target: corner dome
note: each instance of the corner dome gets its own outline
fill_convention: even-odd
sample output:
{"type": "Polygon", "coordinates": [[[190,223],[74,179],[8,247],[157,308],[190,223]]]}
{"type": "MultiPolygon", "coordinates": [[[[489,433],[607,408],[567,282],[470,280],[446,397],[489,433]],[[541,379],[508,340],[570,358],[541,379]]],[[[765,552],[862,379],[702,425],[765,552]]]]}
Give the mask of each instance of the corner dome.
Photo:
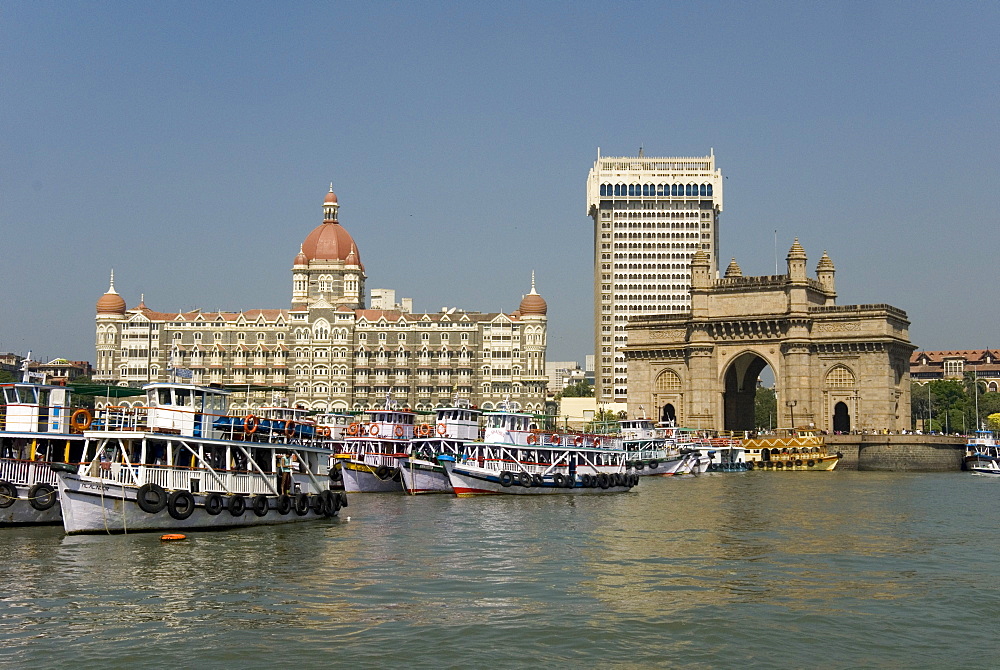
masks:
{"type": "Polygon", "coordinates": [[[306,264],[302,262],[303,256],[306,262],[315,260],[324,261],[340,261],[350,265],[358,265],[363,271],[363,266],[354,240],[337,219],[337,196],[332,192],[332,186],[324,201],[324,221],[312,231],[305,239],[295,260],[295,265],[306,264]]]}
{"type": "Polygon", "coordinates": [[[96,310],[97,314],[115,314],[124,315],[126,308],[126,304],[124,300],[116,291],[113,284],[114,278],[114,274],[112,270],[109,289],[105,294],[100,297],[96,303],[96,310]]]}
{"type": "Polygon", "coordinates": [[[517,310],[521,316],[545,316],[547,313],[547,304],[540,294],[538,294],[535,288],[534,274],[533,272],[531,290],[528,294],[524,295],[517,310]]]}

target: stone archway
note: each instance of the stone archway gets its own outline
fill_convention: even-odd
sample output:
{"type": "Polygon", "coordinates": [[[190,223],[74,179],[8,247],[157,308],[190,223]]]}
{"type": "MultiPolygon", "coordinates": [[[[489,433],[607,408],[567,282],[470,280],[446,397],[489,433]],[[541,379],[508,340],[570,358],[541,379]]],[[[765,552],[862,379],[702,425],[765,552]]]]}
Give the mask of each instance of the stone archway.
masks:
{"type": "Polygon", "coordinates": [[[768,364],[766,360],[757,354],[748,352],[738,356],[731,361],[724,376],[724,390],[723,394],[724,412],[724,431],[751,431],[755,429],[755,404],[757,381],[761,372],[768,364]]]}
{"type": "Polygon", "coordinates": [[[832,427],[834,432],[847,433],[851,431],[851,419],[849,409],[846,403],[842,401],[835,404],[832,420],[832,427]]]}
{"type": "Polygon", "coordinates": [[[675,426],[677,420],[675,407],[672,403],[667,403],[662,408],[660,416],[660,421],[665,424],[675,426]]]}

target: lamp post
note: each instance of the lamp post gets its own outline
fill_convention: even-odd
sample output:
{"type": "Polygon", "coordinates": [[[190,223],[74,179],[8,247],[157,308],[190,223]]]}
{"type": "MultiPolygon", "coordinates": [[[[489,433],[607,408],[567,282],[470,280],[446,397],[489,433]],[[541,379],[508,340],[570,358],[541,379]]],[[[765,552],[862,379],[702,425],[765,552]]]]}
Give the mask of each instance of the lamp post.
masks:
{"type": "Polygon", "coordinates": [[[795,428],[794,413],[794,408],[798,402],[795,400],[786,400],[785,404],[788,406],[790,413],[791,425],[790,427],[793,432],[795,428]]]}

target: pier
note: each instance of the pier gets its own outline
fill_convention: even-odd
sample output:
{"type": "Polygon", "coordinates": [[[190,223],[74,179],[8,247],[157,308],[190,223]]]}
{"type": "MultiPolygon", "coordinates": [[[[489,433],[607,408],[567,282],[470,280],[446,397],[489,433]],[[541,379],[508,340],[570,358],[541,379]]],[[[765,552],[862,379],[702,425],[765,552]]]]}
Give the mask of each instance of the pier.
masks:
{"type": "Polygon", "coordinates": [[[827,435],[824,440],[831,452],[837,451],[844,454],[837,469],[889,472],[941,472],[961,470],[967,438],[959,436],[901,434],[846,434],[842,435],[827,435]]]}

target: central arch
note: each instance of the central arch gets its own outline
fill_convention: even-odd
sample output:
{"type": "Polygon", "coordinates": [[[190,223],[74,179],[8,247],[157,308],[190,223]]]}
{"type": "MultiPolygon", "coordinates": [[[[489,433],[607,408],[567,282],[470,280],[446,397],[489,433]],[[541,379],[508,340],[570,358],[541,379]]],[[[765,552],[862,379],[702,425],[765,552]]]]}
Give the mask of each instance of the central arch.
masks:
{"type": "Polygon", "coordinates": [[[763,357],[751,352],[746,352],[735,357],[730,363],[724,375],[724,431],[751,431],[755,429],[755,402],[758,378],[768,363],[763,357]]]}

